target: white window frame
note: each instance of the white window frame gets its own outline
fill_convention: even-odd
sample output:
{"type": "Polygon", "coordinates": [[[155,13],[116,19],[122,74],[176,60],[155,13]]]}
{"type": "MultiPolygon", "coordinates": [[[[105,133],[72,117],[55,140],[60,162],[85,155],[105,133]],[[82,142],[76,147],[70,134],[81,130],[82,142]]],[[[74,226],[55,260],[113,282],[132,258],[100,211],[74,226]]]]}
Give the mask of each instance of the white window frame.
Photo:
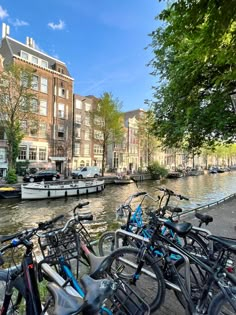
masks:
{"type": "Polygon", "coordinates": [[[45,68],[48,68],[48,61],[44,60],[41,60],[41,66],[45,68]]]}
{"type": "Polygon", "coordinates": [[[40,84],[40,91],[44,93],[48,93],[48,79],[44,77],[41,77],[40,84]]]}
{"type": "Polygon", "coordinates": [[[58,118],[60,118],[64,119],[65,117],[65,105],[63,103],[59,103],[58,106],[58,118]]]}
{"type": "Polygon", "coordinates": [[[25,60],[29,60],[29,54],[27,52],[23,51],[21,51],[21,58],[25,60]],[[27,58],[23,57],[26,56],[27,56],[27,58]]]}
{"type": "Polygon", "coordinates": [[[38,65],[39,62],[39,58],[33,55],[31,56],[31,61],[33,64],[37,64],[38,65]],[[34,61],[34,60],[36,60],[34,61]],[[36,61],[36,62],[35,61],[36,61]]]}
{"type": "Polygon", "coordinates": [[[35,75],[33,75],[32,78],[32,85],[31,86],[33,90],[38,90],[39,88],[39,77],[35,75]],[[34,79],[35,77],[36,81],[34,79]]]}
{"type": "Polygon", "coordinates": [[[82,109],[83,107],[83,102],[81,100],[77,99],[75,101],[75,108],[78,109],[82,109]]]}
{"type": "Polygon", "coordinates": [[[65,138],[65,130],[64,125],[58,125],[58,129],[57,136],[58,138],[63,139],[65,138]],[[63,136],[59,136],[59,132],[60,133],[62,134],[63,132],[63,136]]]}
{"type": "Polygon", "coordinates": [[[90,143],[85,143],[84,146],[84,155],[90,155],[90,143]]]}
{"type": "Polygon", "coordinates": [[[47,148],[45,147],[39,147],[38,150],[38,157],[39,161],[46,161],[47,159],[47,148]]]}
{"type": "Polygon", "coordinates": [[[40,105],[39,114],[43,116],[47,116],[47,112],[48,110],[47,105],[47,101],[45,100],[40,100],[40,105]]]}
{"type": "Polygon", "coordinates": [[[80,139],[81,137],[81,128],[77,127],[75,127],[75,138],[80,139]]]}
{"type": "Polygon", "coordinates": [[[91,111],[91,104],[89,103],[85,103],[85,111],[91,111]]]}
{"type": "Polygon", "coordinates": [[[75,123],[80,124],[81,124],[82,120],[82,118],[81,114],[75,114],[75,123]]]}
{"type": "Polygon", "coordinates": [[[74,143],[74,154],[75,156],[79,156],[80,154],[80,143],[74,143]]]}
{"type": "Polygon", "coordinates": [[[39,125],[39,131],[38,136],[41,138],[46,138],[47,136],[47,123],[45,122],[40,122],[39,125]]]}

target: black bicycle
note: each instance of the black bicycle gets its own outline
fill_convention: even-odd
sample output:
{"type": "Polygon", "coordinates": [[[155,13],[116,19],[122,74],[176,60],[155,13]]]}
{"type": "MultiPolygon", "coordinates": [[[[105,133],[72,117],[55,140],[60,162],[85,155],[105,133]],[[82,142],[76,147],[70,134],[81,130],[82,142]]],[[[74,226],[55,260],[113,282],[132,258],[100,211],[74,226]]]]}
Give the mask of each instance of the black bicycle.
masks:
{"type": "Polygon", "coordinates": [[[93,315],[98,314],[101,306],[106,299],[113,294],[114,289],[114,281],[106,279],[94,280],[86,274],[81,280],[86,293],[84,297],[69,295],[65,289],[52,282],[48,284],[47,288],[51,296],[43,306],[41,302],[37,278],[37,265],[33,257],[33,246],[32,238],[39,230],[44,230],[63,217],[59,216],[51,220],[41,223],[37,227],[13,235],[1,236],[0,242],[10,242],[0,249],[0,265],[4,264],[3,256],[8,250],[18,248],[22,245],[25,249],[21,264],[5,270],[0,270],[0,281],[1,285],[0,298],[1,307],[0,311],[0,315],[17,314],[23,302],[23,312],[27,315],[36,315],[45,314],[52,301],[54,306],[54,314],[60,315],[79,314],[93,315]]]}

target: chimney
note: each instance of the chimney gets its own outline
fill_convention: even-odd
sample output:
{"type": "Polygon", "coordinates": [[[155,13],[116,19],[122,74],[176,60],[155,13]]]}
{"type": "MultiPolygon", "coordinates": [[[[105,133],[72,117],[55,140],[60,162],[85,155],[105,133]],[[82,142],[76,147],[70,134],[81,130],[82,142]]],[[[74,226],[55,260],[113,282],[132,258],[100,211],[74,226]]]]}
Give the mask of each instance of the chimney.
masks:
{"type": "Polygon", "coordinates": [[[35,48],[35,43],[33,39],[34,38],[31,38],[27,36],[26,39],[26,45],[32,48],[35,48]]]}
{"type": "Polygon", "coordinates": [[[8,25],[4,23],[2,25],[2,38],[4,38],[10,34],[10,29],[9,25],[8,25]]]}

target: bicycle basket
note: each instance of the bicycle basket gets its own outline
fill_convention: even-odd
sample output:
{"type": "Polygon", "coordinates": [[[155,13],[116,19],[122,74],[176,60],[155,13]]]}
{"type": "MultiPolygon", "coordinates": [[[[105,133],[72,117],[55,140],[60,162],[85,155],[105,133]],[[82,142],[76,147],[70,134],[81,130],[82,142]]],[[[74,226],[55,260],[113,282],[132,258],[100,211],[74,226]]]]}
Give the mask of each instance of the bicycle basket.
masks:
{"type": "Polygon", "coordinates": [[[79,258],[80,252],[80,240],[76,230],[73,226],[69,227],[64,231],[60,229],[53,230],[40,236],[39,240],[39,244],[43,257],[45,261],[57,263],[62,256],[65,261],[69,261],[73,259],[79,258]]]}
{"type": "Polygon", "coordinates": [[[149,315],[150,313],[150,309],[147,303],[129,286],[126,282],[119,278],[116,279],[117,287],[113,296],[108,300],[112,303],[109,307],[113,314],[120,315],[149,315]]]}

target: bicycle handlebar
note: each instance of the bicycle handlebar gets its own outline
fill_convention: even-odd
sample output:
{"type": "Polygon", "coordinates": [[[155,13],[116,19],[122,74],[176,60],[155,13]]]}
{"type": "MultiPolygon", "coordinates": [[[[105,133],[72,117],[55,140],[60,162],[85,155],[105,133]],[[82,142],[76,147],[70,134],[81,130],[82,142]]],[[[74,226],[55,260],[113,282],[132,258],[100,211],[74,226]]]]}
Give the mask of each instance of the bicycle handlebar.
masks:
{"type": "Polygon", "coordinates": [[[162,191],[169,195],[170,196],[174,196],[180,199],[181,200],[185,200],[189,201],[189,198],[186,197],[182,195],[174,193],[172,190],[166,188],[160,187],[161,188],[157,188],[157,190],[162,191]]]}

